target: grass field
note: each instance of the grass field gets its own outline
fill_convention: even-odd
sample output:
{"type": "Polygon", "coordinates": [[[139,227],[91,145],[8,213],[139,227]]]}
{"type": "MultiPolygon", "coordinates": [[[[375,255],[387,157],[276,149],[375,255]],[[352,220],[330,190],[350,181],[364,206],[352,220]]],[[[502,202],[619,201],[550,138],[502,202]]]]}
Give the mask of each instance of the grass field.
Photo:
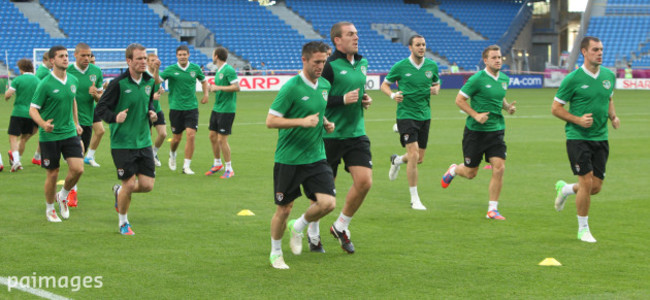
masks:
{"type": "MultiPolygon", "coordinates": [[[[167,169],[169,142],[161,150],[162,167],[158,169],[155,188],[150,194],[135,194],[128,217],[137,235],[131,237],[119,236],[111,186],[118,182],[110,154],[108,133],[95,156],[102,168],[86,168],[79,184],[79,207],[71,209],[71,219],[59,224],[48,223],[44,217],[43,170],[27,163],[37,143],[31,140],[24,155],[25,169],[17,173],[8,173],[8,138],[0,139],[5,169],[0,175],[0,212],[0,276],[102,276],[102,287],[74,291],[70,288],[44,288],[53,293],[72,298],[212,299],[237,298],[406,298],[507,298],[530,299],[567,298],[608,299],[647,299],[650,294],[649,188],[650,104],[647,91],[616,91],[615,99],[622,126],[619,130],[610,129],[610,154],[607,176],[602,192],[593,197],[589,224],[598,244],[589,244],[576,240],[577,224],[573,195],[563,213],[553,210],[554,184],[558,179],[574,182],[565,151],[563,123],[549,113],[555,89],[508,91],[509,100],[517,100],[518,113],[507,118],[508,161],[499,210],[508,220],[500,222],[485,219],[490,171],[482,169],[473,181],[457,178],[447,190],[440,187],[440,177],[451,163],[462,162],[461,139],[465,119],[453,102],[457,90],[444,90],[432,100],[433,117],[426,160],[420,167],[419,193],[427,211],[410,210],[405,170],[395,182],[388,181],[389,155],[403,151],[393,130],[395,103],[378,92],[371,92],[375,104],[366,112],[366,125],[374,158],[374,185],[350,227],[357,254],[346,255],[327,231],[341,209],[351,178],[339,171],[337,209],[320,223],[326,254],[292,255],[285,235],[284,253],[291,270],[274,270],[267,263],[270,249],[269,223],[273,212],[272,171],[277,132],[263,125],[274,93],[241,93],[238,97],[238,112],[230,141],[236,176],[229,180],[201,175],[212,163],[207,126],[212,103],[201,106],[200,127],[192,166],[197,175],[189,176],[167,169]],[[543,267],[536,265],[546,257],[554,257],[564,265],[560,267],[543,267]],[[235,216],[241,209],[250,209],[257,215],[250,217],[235,216]]],[[[29,299],[34,296],[0,285],[0,298],[29,299]]],[[[1,102],[0,128],[5,135],[12,103],[1,102]]],[[[304,197],[297,199],[292,218],[298,217],[309,203],[304,197]]]]}

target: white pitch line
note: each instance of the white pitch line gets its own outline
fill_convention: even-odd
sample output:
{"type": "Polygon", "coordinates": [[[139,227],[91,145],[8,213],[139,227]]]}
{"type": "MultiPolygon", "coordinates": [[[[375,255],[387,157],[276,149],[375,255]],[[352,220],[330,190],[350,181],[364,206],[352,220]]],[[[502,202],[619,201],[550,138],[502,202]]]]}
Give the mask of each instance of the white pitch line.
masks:
{"type": "MultiPolygon", "coordinates": [[[[13,289],[20,290],[31,294],[37,296],[47,299],[58,300],[67,300],[70,298],[63,297],[44,290],[28,287],[22,287],[18,285],[10,288],[13,289]]],[[[0,284],[7,286],[9,286],[8,279],[9,278],[4,277],[0,277],[0,284]]]]}

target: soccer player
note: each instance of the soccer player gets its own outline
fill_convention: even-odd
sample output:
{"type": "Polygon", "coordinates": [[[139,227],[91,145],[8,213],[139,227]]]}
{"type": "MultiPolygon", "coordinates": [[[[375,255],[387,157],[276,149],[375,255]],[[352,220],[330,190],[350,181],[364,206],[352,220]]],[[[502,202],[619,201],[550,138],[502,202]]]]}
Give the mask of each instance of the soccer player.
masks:
{"type": "Polygon", "coordinates": [[[41,80],[50,74],[52,67],[53,67],[51,62],[50,61],[49,56],[49,52],[45,52],[43,55],[42,60],[42,64],[40,64],[36,71],[35,76],[40,80],[41,80]]]}
{"type": "Polygon", "coordinates": [[[205,77],[199,65],[189,62],[189,48],[185,45],[181,45],[176,50],[177,64],[168,66],[160,75],[162,79],[168,80],[170,113],[169,117],[172,133],[172,138],[170,149],[169,167],[172,171],[176,171],[176,151],[182,138],[183,131],[187,131],[186,134],[187,139],[184,153],[185,157],[182,172],[191,175],[196,174],[191,170],[190,166],[195,146],[195,138],[198,127],[198,119],[199,115],[196,94],[196,79],[202,83],[203,96],[200,103],[204,104],[208,102],[209,91],[205,77]]]}
{"type": "Polygon", "coordinates": [[[225,161],[225,170],[221,178],[231,178],[235,174],[232,168],[231,161],[231,150],[227,140],[232,131],[232,125],[234,121],[236,108],[236,94],[240,89],[237,75],[234,69],[226,63],[228,53],[225,48],[219,47],[213,51],[213,59],[214,63],[217,67],[217,71],[214,78],[215,84],[209,87],[210,91],[215,91],[215,102],[210,119],[209,134],[214,156],[214,161],[212,167],[205,175],[212,175],[223,168],[221,158],[222,153],[225,161]]]}
{"type": "Polygon", "coordinates": [[[303,67],[302,72],[291,79],[282,87],[270,108],[266,122],[267,128],[279,128],[279,136],[275,155],[274,178],[274,197],[277,208],[271,222],[271,245],[270,262],[273,267],[279,269],[289,269],[283,258],[282,247],[282,238],[295,199],[301,196],[300,185],[302,185],[307,198],[315,201],[299,219],[289,221],[288,228],[291,235],[290,246],[293,253],[299,255],[302,250],[302,232],[309,222],[315,221],[331,212],[335,206],[335,190],[332,170],[327,164],[323,140],[323,131],[332,132],[336,126],[324,117],[330,85],[327,80],[320,78],[326,61],[326,44],[315,41],[303,45],[302,56],[303,67]]]}
{"type": "Polygon", "coordinates": [[[409,40],[409,49],[412,53],[409,57],[398,62],[392,67],[381,86],[382,92],[397,102],[397,122],[402,146],[406,148],[407,153],[401,156],[394,154],[390,158],[391,164],[388,178],[392,181],[397,178],[401,163],[407,163],[407,175],[411,199],[411,208],[418,210],[426,210],[426,207],[422,204],[417,191],[418,175],[417,165],[423,162],[428,140],[431,118],[430,101],[431,95],[438,95],[440,87],[437,62],[423,58],[426,50],[426,42],[423,36],[413,35],[409,40]],[[390,87],[393,82],[398,82],[399,91],[393,93],[390,87]]]}
{"type": "MultiPolygon", "coordinates": [[[[335,178],[341,159],[345,164],[345,170],[352,174],[353,184],[347,194],[344,206],[338,218],[330,228],[330,232],[339,242],[344,250],[350,254],[354,253],[354,246],[349,238],[348,227],[352,218],[363,202],[372,184],[372,161],[370,149],[370,141],[365,132],[364,115],[363,108],[368,108],[372,100],[368,95],[364,93],[368,61],[358,53],[358,37],[356,27],[351,22],[339,22],[332,26],[330,36],[336,50],[328,59],[323,72],[323,77],[331,83],[332,87],[328,100],[325,116],[332,122],[337,124],[336,131],[324,135],[324,140],[328,163],[332,168],[335,178]]],[[[312,227],[317,231],[318,226],[310,226],[310,232],[312,227]]],[[[310,244],[315,242],[310,239],[310,244]]]]}
{"type": "MultiPolygon", "coordinates": [[[[157,135],[152,148],[154,157],[155,166],[160,167],[161,163],[157,155],[160,148],[163,144],[167,136],[166,128],[166,124],[164,114],[161,108],[159,100],[161,95],[164,90],[159,86],[158,88],[158,92],[155,93],[153,97],[153,103],[157,116],[157,120],[152,124],[155,128],[157,135]]],[[[149,53],[147,56],[147,72],[151,77],[157,70],[153,67],[160,64],[158,57],[155,53],[149,53]]]]}
{"type": "MultiPolygon", "coordinates": [[[[90,46],[84,43],[80,43],[76,45],[74,55],[76,62],[69,66],[67,72],[77,78],[79,82],[76,97],[79,113],[79,120],[81,125],[84,130],[81,138],[86,156],[83,163],[96,167],[101,167],[94,159],[94,155],[103,135],[105,131],[101,119],[94,113],[95,104],[100,98],[103,92],[103,78],[101,69],[90,62],[91,50],[90,46]]],[[[74,207],[74,200],[69,203],[74,207]]]]}
{"type": "Polygon", "coordinates": [[[115,205],[119,215],[119,232],[123,235],[135,235],[127,218],[127,214],[131,201],[132,193],[143,193],[150,192],[153,188],[155,180],[155,171],[149,122],[156,122],[157,115],[154,109],[152,97],[158,86],[155,79],[158,75],[156,71],[151,77],[147,72],[147,55],[146,50],[141,44],[130,44],[126,49],[125,53],[128,70],[110,82],[109,86],[97,105],[97,112],[101,119],[110,124],[111,151],[114,163],[117,169],[117,176],[121,181],[121,185],[114,185],[113,190],[115,198],[115,205]]]}
{"type": "MultiPolygon", "coordinates": [[[[10,145],[9,157],[11,166],[10,171],[15,172],[22,169],[21,158],[24,152],[26,143],[38,130],[38,126],[31,118],[29,114],[30,105],[35,91],[40,81],[34,74],[34,67],[30,59],[20,59],[17,64],[21,74],[12,81],[10,86],[5,93],[4,97],[7,102],[15,93],[16,95],[14,106],[11,116],[8,130],[10,145]]],[[[40,164],[40,152],[36,152],[39,156],[37,160],[36,154],[32,161],[35,164],[40,164]]]]}
{"type": "Polygon", "coordinates": [[[556,192],[555,207],[558,212],[562,210],[569,195],[576,194],[576,202],[578,225],[578,240],[595,244],[596,240],[592,235],[588,223],[588,216],[591,195],[599,193],[602,187],[609,153],[607,119],[611,121],[613,129],[619,129],[620,121],[616,114],[613,98],[613,91],[616,80],[614,72],[602,67],[603,45],[599,38],[587,36],[581,41],[580,48],[585,63],[579,68],[568,74],[562,82],[555,96],[552,106],[552,114],[562,120],[566,122],[565,128],[566,136],[566,147],[570,164],[574,175],[578,175],[578,183],[568,184],[561,180],[555,184],[556,192]],[[564,104],[571,104],[568,111],[564,108],[564,104]]]}
{"type": "Polygon", "coordinates": [[[47,170],[44,188],[46,203],[46,217],[49,222],[61,222],[54,208],[54,201],[58,202],[62,219],[69,219],[69,209],[67,203],[68,194],[78,181],[84,170],[82,145],[79,137],[83,130],[78,121],[77,106],[75,98],[78,82],[74,76],[68,76],[66,71],[68,67],[68,53],[66,48],[62,46],[55,46],[49,49],[49,57],[54,67],[51,74],[45,77],[39,84],[34,94],[29,112],[30,116],[39,126],[39,137],[42,154],[42,167],[47,170]],[[55,195],[56,186],[59,170],[61,154],[68,163],[68,172],[61,190],[55,195]]]}
{"type": "Polygon", "coordinates": [[[492,175],[489,185],[489,203],[486,218],[498,220],[506,220],[498,211],[498,201],[503,183],[503,177],[505,169],[506,145],[504,140],[505,124],[502,110],[506,110],[510,114],[514,114],[516,110],[516,100],[509,104],[505,97],[510,78],[500,71],[502,64],[502,59],[500,47],[492,44],[483,50],[482,55],[486,68],[472,75],[463,86],[456,97],[455,102],[459,108],[467,114],[462,144],[464,164],[452,164],[440,181],[443,188],[447,188],[456,175],[470,179],[474,178],[477,174],[479,166],[483,157],[492,165],[492,175]],[[471,99],[470,104],[467,99],[471,99]]]}

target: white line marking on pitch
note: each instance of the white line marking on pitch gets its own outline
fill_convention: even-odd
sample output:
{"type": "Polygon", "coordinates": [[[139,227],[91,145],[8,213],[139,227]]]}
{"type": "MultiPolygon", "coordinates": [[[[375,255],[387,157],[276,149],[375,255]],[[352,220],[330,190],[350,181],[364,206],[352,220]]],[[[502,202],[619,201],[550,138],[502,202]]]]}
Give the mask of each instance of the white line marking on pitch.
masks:
{"type": "MultiPolygon", "coordinates": [[[[70,298],[63,297],[44,290],[28,287],[22,287],[19,285],[10,288],[20,290],[31,294],[37,296],[47,299],[58,300],[67,300],[70,298]]],[[[9,285],[8,280],[6,277],[0,277],[0,284],[7,286],[9,285]]]]}

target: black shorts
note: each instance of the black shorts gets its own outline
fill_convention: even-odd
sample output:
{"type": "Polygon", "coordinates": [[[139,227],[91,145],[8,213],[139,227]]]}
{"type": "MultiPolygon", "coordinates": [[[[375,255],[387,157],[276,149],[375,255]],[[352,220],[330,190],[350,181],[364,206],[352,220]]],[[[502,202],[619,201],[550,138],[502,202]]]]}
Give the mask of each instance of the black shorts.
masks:
{"type": "Polygon", "coordinates": [[[345,170],[349,172],[349,166],[360,166],[372,168],[372,159],[370,149],[370,141],[368,137],[364,135],[359,137],[346,139],[324,139],[324,143],[327,157],[327,161],[333,171],[334,176],[336,178],[338,166],[342,159],[345,164],[345,170]]]}
{"type": "Polygon", "coordinates": [[[96,110],[94,110],[93,117],[93,123],[102,122],[102,120],[100,116],[98,114],[96,110]]]}
{"type": "Polygon", "coordinates": [[[334,181],[332,170],[328,165],[325,159],[310,164],[296,165],[291,165],[275,163],[274,168],[274,200],[276,205],[286,205],[292,202],[301,195],[300,185],[302,185],[307,198],[316,201],[315,193],[319,193],[336,196],[334,181]]]}
{"type": "Polygon", "coordinates": [[[130,178],[135,175],[139,174],[154,178],[155,178],[155,168],[152,149],[151,146],[139,149],[112,149],[111,151],[114,163],[117,170],[118,179],[125,180],[130,178]]]}
{"type": "Polygon", "coordinates": [[[171,128],[173,134],[180,134],[187,128],[198,130],[198,122],[199,112],[197,108],[192,110],[170,110],[169,117],[171,128]]]}
{"type": "Polygon", "coordinates": [[[210,119],[209,130],[217,132],[219,134],[226,135],[230,135],[232,132],[232,126],[234,122],[235,117],[235,113],[220,113],[212,111],[210,119]]]}
{"type": "Polygon", "coordinates": [[[605,177],[606,165],[609,153],[609,148],[608,141],[571,140],[567,140],[566,143],[567,151],[572,171],[573,171],[574,175],[585,175],[592,171],[594,176],[603,180],[605,177]]]}
{"type": "Polygon", "coordinates": [[[84,147],[84,153],[88,151],[89,147],[89,145],[92,135],[92,126],[89,126],[81,125],[83,131],[80,137],[84,147]]]}
{"type": "Polygon", "coordinates": [[[479,166],[484,155],[486,162],[489,162],[489,158],[494,157],[499,157],[505,160],[507,148],[504,139],[505,130],[495,131],[474,131],[465,127],[462,144],[464,159],[464,165],[470,168],[475,168],[479,166]]]}
{"type": "Polygon", "coordinates": [[[397,123],[400,136],[400,142],[403,147],[407,146],[406,145],[417,141],[420,149],[426,149],[428,142],[430,124],[430,120],[421,121],[410,119],[397,119],[397,123]]]}
{"type": "Polygon", "coordinates": [[[166,125],[164,114],[162,110],[158,112],[157,113],[157,118],[156,122],[153,122],[152,126],[165,125],[166,125]]]}
{"type": "Polygon", "coordinates": [[[14,136],[19,136],[23,134],[33,134],[38,125],[30,118],[19,117],[15,116],[11,116],[8,130],[8,134],[14,136]]]}
{"type": "Polygon", "coordinates": [[[57,141],[39,142],[40,148],[41,148],[42,168],[49,169],[58,169],[60,166],[60,159],[62,154],[64,159],[71,158],[83,158],[80,139],[77,135],[67,139],[57,141]]]}

